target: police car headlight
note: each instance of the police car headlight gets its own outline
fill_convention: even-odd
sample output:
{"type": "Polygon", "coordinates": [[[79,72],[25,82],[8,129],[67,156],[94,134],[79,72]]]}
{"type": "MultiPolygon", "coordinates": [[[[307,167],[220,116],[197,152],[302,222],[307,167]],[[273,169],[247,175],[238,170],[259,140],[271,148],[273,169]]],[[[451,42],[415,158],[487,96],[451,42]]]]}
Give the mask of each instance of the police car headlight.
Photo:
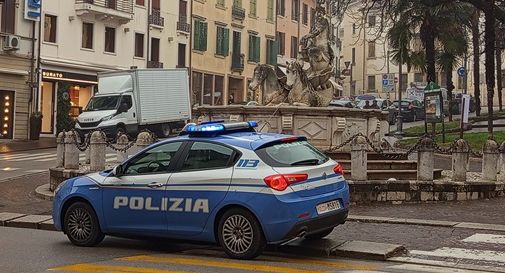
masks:
{"type": "Polygon", "coordinates": [[[64,181],[57,186],[54,192],[55,195],[59,192],[66,182],[66,180],[64,181]]]}
{"type": "Polygon", "coordinates": [[[114,116],[114,114],[113,114],[106,116],[101,119],[101,121],[107,121],[113,118],[114,116]]]}

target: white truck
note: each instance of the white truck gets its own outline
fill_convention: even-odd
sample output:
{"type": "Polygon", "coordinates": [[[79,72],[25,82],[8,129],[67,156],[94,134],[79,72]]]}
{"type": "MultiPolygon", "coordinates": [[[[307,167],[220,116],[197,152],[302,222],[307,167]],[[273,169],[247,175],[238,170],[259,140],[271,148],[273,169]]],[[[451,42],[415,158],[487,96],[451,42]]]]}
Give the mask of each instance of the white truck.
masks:
{"type": "Polygon", "coordinates": [[[186,69],[133,69],[123,71],[98,73],[98,92],[92,97],[82,113],[78,116],[75,127],[81,137],[94,130],[99,129],[105,132],[108,137],[115,137],[119,131],[135,137],[140,130],[147,129],[153,131],[160,137],[168,137],[174,128],[182,128],[191,117],[188,73],[186,69]]]}

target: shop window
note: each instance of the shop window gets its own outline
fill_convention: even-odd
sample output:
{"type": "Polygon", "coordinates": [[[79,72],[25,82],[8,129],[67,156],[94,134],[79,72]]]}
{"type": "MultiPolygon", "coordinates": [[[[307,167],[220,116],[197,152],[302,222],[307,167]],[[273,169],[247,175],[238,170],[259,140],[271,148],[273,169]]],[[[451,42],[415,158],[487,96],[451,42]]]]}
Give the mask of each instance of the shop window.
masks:
{"type": "Polygon", "coordinates": [[[57,17],[52,15],[48,15],[46,14],[44,18],[44,41],[47,42],[56,43],[56,33],[57,21],[57,17]]]}
{"type": "Polygon", "coordinates": [[[14,108],[14,92],[8,91],[0,91],[0,139],[13,139],[13,130],[14,108]]]}
{"type": "Polygon", "coordinates": [[[115,52],[115,48],[116,30],[115,28],[106,27],[105,30],[105,52],[113,53],[115,52]]]}
{"type": "Polygon", "coordinates": [[[82,48],[91,49],[93,49],[93,37],[94,27],[92,23],[83,23],[82,40],[82,48]]]}
{"type": "Polygon", "coordinates": [[[203,104],[206,105],[212,105],[213,97],[213,75],[207,74],[205,74],[204,77],[203,96],[203,104]]]}
{"type": "Polygon", "coordinates": [[[193,72],[192,75],[192,104],[195,105],[201,105],[202,101],[202,90],[203,78],[203,74],[198,72],[193,72]]]}
{"type": "Polygon", "coordinates": [[[214,86],[215,84],[214,91],[214,105],[223,105],[223,100],[224,82],[224,77],[222,76],[215,76],[214,86]]]}

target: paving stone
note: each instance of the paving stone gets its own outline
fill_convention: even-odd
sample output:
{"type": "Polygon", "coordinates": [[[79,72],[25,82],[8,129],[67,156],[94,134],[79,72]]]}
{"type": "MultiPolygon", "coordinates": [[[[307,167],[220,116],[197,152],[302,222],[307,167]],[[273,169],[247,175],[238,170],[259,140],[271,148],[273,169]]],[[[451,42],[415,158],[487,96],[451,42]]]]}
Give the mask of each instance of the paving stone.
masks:
{"type": "Polygon", "coordinates": [[[389,244],[372,242],[362,241],[348,241],[340,245],[339,245],[332,250],[332,254],[339,256],[355,258],[366,259],[385,260],[391,257],[401,254],[405,253],[406,250],[404,246],[395,244],[389,244]]]}
{"type": "Polygon", "coordinates": [[[53,219],[52,218],[48,220],[43,222],[39,223],[39,229],[52,231],[56,231],[56,228],[55,228],[53,219]]]}
{"type": "Polygon", "coordinates": [[[2,212],[0,214],[0,226],[5,226],[5,222],[18,218],[25,216],[25,214],[16,213],[2,212]]]}
{"type": "Polygon", "coordinates": [[[27,215],[22,217],[7,221],[5,225],[10,227],[29,228],[38,229],[39,227],[39,223],[46,221],[52,218],[48,215],[27,215]]]}

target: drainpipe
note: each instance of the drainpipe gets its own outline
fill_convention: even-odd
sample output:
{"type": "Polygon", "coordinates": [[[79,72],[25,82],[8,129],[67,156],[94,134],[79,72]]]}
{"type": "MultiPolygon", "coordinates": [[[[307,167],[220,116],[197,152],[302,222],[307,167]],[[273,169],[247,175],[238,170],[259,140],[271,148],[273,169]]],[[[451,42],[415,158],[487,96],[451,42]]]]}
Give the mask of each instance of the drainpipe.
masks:
{"type": "MultiPolygon", "coordinates": [[[[37,87],[36,100],[37,110],[41,110],[41,106],[40,108],[39,105],[40,88],[42,80],[41,61],[41,40],[42,18],[41,18],[38,25],[38,35],[37,42],[38,46],[37,61],[37,69],[36,67],[37,75],[37,87]]],[[[43,2],[45,1],[40,1],[40,8],[42,12],[43,6],[43,2]]]]}
{"type": "MultiPolygon", "coordinates": [[[[189,17],[190,25],[189,46],[188,52],[189,54],[189,59],[188,70],[189,76],[188,74],[189,79],[189,83],[190,101],[191,101],[193,92],[192,79],[192,56],[193,36],[193,25],[190,23],[194,22],[192,21],[193,13],[193,1],[188,1],[188,2],[190,6],[190,15],[189,17]]],[[[193,107],[194,102],[191,102],[191,107],[192,105],[193,107]]],[[[226,77],[223,81],[223,86],[224,84],[225,79],[226,81],[226,77]]],[[[224,94],[224,90],[222,90],[222,95],[224,94]]]]}
{"type": "Polygon", "coordinates": [[[150,60],[151,51],[150,50],[150,23],[151,7],[151,1],[153,0],[148,0],[147,17],[147,33],[146,31],[147,39],[147,44],[146,63],[146,68],[148,68],[148,64],[150,60]]]}
{"type": "MultiPolygon", "coordinates": [[[[31,94],[29,102],[29,109],[31,108],[32,113],[35,109],[37,109],[36,100],[34,100],[35,94],[35,80],[34,76],[35,72],[35,61],[36,63],[35,56],[35,40],[36,26],[36,22],[32,20],[32,32],[31,36],[32,40],[31,43],[31,51],[30,72],[30,77],[29,81],[30,81],[31,94]]],[[[31,114],[31,113],[29,113],[29,118],[31,114]]]]}

